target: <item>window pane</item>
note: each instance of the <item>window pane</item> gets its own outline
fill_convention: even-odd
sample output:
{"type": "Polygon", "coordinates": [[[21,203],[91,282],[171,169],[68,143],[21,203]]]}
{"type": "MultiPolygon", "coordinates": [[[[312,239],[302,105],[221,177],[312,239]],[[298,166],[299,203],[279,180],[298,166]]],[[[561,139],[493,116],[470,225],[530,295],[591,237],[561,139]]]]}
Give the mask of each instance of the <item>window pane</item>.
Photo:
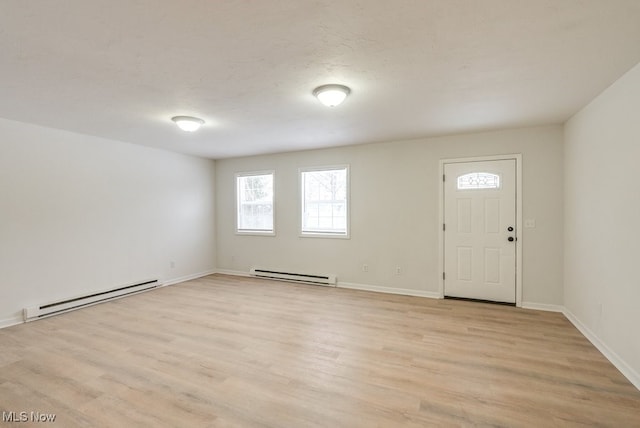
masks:
{"type": "Polygon", "coordinates": [[[273,173],[269,173],[258,175],[237,175],[237,231],[273,232],[273,173]]]}
{"type": "Polygon", "coordinates": [[[302,198],[302,233],[320,233],[342,235],[347,235],[347,167],[342,168],[301,172],[302,198]]]}
{"type": "Polygon", "coordinates": [[[480,172],[476,173],[470,173],[458,177],[457,182],[457,189],[461,190],[484,189],[496,189],[500,188],[500,176],[495,174],[480,172]]]}

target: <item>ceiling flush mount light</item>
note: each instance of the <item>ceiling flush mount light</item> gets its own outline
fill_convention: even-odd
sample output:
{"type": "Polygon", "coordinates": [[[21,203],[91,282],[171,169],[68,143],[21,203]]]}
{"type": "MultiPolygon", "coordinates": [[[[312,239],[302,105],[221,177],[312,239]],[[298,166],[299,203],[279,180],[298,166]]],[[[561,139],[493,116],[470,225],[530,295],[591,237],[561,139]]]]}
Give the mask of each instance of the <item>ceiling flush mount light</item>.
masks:
{"type": "Polygon", "coordinates": [[[335,84],[330,84],[326,85],[320,86],[313,91],[313,95],[317,97],[320,102],[329,107],[333,107],[338,105],[342,103],[350,93],[350,89],[347,86],[335,84]]]}
{"type": "Polygon", "coordinates": [[[171,119],[177,124],[177,126],[181,129],[188,132],[195,132],[204,124],[204,120],[195,117],[187,116],[176,116],[171,119]]]}

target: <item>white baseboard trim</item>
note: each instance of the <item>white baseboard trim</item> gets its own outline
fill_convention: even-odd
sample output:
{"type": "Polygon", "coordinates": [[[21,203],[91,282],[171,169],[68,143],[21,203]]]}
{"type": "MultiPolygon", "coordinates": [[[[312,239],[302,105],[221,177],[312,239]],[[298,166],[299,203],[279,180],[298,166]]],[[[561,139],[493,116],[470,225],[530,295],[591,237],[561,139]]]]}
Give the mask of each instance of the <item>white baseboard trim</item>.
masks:
{"type": "Polygon", "coordinates": [[[640,375],[602,341],[572,313],[568,309],[564,308],[563,314],[616,368],[640,391],[640,375]]]}
{"type": "Polygon", "coordinates": [[[248,273],[250,272],[239,271],[224,269],[217,269],[215,273],[221,274],[235,276],[248,277],[252,276],[248,273]]]}
{"type": "Polygon", "coordinates": [[[434,292],[410,289],[397,288],[355,283],[343,282],[338,281],[336,288],[342,288],[383,293],[402,295],[440,299],[440,295],[438,292],[434,292]]]}
{"type": "Polygon", "coordinates": [[[565,309],[562,305],[545,304],[530,302],[522,302],[521,307],[525,309],[539,310],[541,311],[558,312],[563,313],[565,309]]]}
{"type": "MultiPolygon", "coordinates": [[[[636,388],[640,390],[640,375],[602,341],[574,315],[570,311],[564,307],[559,305],[543,304],[530,302],[522,302],[522,308],[563,313],[568,320],[614,365],[636,388]]],[[[379,286],[338,281],[337,288],[341,288],[384,293],[402,295],[440,299],[440,293],[436,292],[379,286]]],[[[235,276],[248,277],[250,276],[248,272],[220,269],[215,269],[207,271],[163,281],[163,286],[168,286],[199,278],[216,273],[235,276]]],[[[18,316],[9,317],[0,320],[0,329],[24,323],[22,318],[18,316]]]]}
{"type": "MultiPolygon", "coordinates": [[[[176,278],[170,279],[165,281],[161,281],[161,287],[168,286],[195,279],[216,273],[216,269],[207,271],[176,278]]],[[[18,315],[17,316],[0,319],[0,329],[8,327],[15,325],[24,323],[24,319],[18,315]]],[[[142,291],[142,292],[147,291],[154,290],[152,289],[142,291]]],[[[127,296],[121,296],[117,298],[126,297],[127,296]]]]}
{"type": "MultiPolygon", "coordinates": [[[[441,297],[438,292],[432,292],[410,289],[405,289],[372,285],[337,281],[336,288],[341,288],[384,293],[391,294],[404,295],[440,299],[441,297]]],[[[251,277],[249,272],[229,270],[227,269],[218,269],[216,273],[235,276],[247,277],[251,277]]]]}
{"type": "Polygon", "coordinates": [[[217,273],[217,270],[213,269],[214,270],[210,270],[194,274],[184,276],[163,281],[163,286],[168,286],[173,285],[191,280],[196,279],[213,274],[217,273]]]}
{"type": "Polygon", "coordinates": [[[0,319],[0,329],[24,323],[23,317],[15,316],[13,317],[6,318],[4,319],[0,319]]]}

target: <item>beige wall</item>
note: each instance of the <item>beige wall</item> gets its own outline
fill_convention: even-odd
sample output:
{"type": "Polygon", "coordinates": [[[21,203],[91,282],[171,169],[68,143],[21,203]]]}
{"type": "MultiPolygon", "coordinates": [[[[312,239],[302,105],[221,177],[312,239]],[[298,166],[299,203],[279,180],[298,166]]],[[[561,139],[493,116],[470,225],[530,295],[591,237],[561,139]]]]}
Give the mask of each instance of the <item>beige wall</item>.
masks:
{"type": "Polygon", "coordinates": [[[439,288],[438,244],[439,222],[439,160],[447,158],[521,153],[523,161],[523,217],[536,219],[537,228],[523,230],[521,235],[523,250],[523,302],[562,306],[562,220],[563,216],[562,155],[562,128],[558,126],[513,130],[374,144],[223,160],[216,161],[217,242],[218,269],[245,273],[252,266],[337,274],[339,282],[427,295],[437,293],[439,288]],[[302,238],[298,237],[298,167],[349,164],[351,177],[351,239],[302,238]],[[234,173],[270,169],[276,170],[276,237],[240,236],[235,234],[235,214],[234,173]],[[402,275],[395,275],[395,266],[401,266],[402,275]],[[369,266],[369,272],[362,272],[363,263],[369,266]]]}
{"type": "Polygon", "coordinates": [[[214,205],[214,162],[155,149],[0,119],[0,326],[20,320],[22,308],[155,278],[170,281],[213,270],[215,266],[214,205]]]}
{"type": "Polygon", "coordinates": [[[620,79],[566,123],[565,146],[565,231],[566,253],[564,288],[565,306],[584,331],[607,355],[640,389],[640,279],[635,271],[640,261],[640,224],[640,182],[638,174],[638,163],[640,159],[640,64],[620,79]]]}

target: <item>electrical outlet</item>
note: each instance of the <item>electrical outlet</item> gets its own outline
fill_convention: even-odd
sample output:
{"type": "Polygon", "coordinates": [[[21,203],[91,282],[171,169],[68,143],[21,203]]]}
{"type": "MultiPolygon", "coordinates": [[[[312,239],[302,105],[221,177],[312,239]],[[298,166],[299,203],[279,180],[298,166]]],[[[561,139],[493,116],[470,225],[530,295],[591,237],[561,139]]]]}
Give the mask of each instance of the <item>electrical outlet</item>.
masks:
{"type": "Polygon", "coordinates": [[[525,219],[524,222],[524,227],[527,228],[535,228],[536,226],[536,220],[534,219],[525,219]]]}
{"type": "Polygon", "coordinates": [[[396,275],[400,275],[402,274],[402,270],[400,266],[397,266],[396,269],[396,275]]]}
{"type": "Polygon", "coordinates": [[[367,264],[363,264],[362,267],[362,271],[364,272],[368,272],[369,270],[369,266],[367,264]]]}

